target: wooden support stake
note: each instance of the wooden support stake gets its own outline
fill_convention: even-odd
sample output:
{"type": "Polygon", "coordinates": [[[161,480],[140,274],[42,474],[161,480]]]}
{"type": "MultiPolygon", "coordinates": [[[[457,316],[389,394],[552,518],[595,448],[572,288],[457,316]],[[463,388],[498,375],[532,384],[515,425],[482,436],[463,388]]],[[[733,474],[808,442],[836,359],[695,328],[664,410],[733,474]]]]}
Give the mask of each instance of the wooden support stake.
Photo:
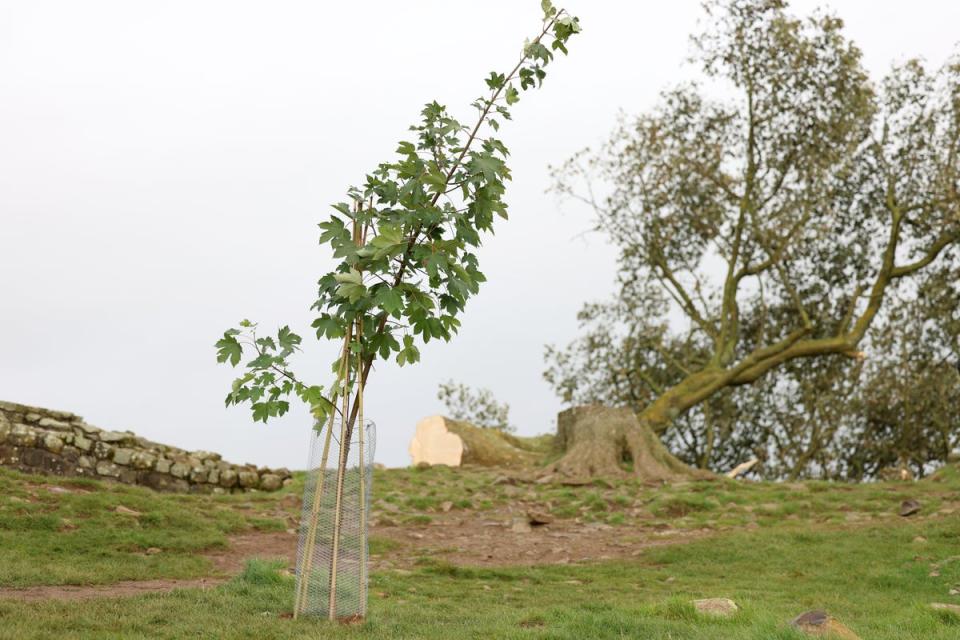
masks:
{"type": "MultiPolygon", "coordinates": [[[[330,418],[327,424],[323,449],[320,465],[317,470],[317,477],[308,528],[308,534],[304,546],[304,564],[301,568],[301,573],[299,587],[295,596],[294,611],[294,620],[305,607],[315,548],[317,530],[325,477],[325,472],[329,454],[331,436],[336,415],[335,406],[340,389],[335,389],[331,399],[334,409],[330,414],[330,418]]],[[[338,380],[339,382],[345,379],[350,338],[349,328],[345,338],[338,380]]]]}
{"type": "MultiPolygon", "coordinates": [[[[366,608],[366,591],[367,549],[366,530],[367,526],[366,517],[366,480],[364,439],[365,433],[365,427],[363,411],[363,404],[364,382],[361,368],[358,368],[358,395],[359,410],[358,415],[359,441],[359,492],[360,526],[359,530],[360,544],[359,589],[359,615],[365,618],[366,608]]],[[[358,341],[362,346],[363,326],[363,320],[362,315],[358,320],[357,333],[358,341]]],[[[362,368],[362,356],[360,362],[362,368]]]]}

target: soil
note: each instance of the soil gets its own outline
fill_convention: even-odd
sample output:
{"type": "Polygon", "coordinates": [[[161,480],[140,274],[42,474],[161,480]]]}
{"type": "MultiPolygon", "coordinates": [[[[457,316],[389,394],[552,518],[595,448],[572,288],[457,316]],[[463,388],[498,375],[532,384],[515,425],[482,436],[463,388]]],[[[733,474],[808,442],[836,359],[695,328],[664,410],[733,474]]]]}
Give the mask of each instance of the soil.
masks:
{"type": "MultiPolygon", "coordinates": [[[[582,524],[572,520],[561,520],[549,524],[529,526],[525,513],[495,510],[478,512],[466,511],[437,514],[429,525],[371,526],[371,536],[393,542],[388,551],[371,556],[372,570],[407,570],[425,557],[461,566],[505,566],[562,564],[636,557],[649,547],[683,542],[705,536],[706,532],[648,528],[624,528],[594,523],[582,524]]],[[[297,536],[291,530],[287,532],[255,532],[230,537],[227,548],[204,553],[215,569],[209,576],[195,579],[164,579],[120,582],[102,585],[55,585],[20,588],[0,588],[0,599],[31,601],[127,597],[151,593],[162,593],[185,588],[207,589],[221,584],[240,572],[250,558],[286,559],[291,574],[295,567],[297,536]]]]}

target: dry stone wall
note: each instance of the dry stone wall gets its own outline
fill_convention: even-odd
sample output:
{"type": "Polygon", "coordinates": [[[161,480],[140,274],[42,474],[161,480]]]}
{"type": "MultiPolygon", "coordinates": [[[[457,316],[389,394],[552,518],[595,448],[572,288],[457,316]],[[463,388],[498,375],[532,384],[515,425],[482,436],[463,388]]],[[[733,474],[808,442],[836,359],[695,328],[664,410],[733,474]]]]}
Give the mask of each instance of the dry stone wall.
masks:
{"type": "Polygon", "coordinates": [[[191,452],[149,441],[128,431],[121,432],[104,430],[86,423],[80,416],[70,413],[0,401],[0,465],[32,473],[93,477],[146,486],[163,491],[203,493],[222,493],[254,490],[273,491],[290,482],[291,474],[289,470],[259,468],[253,465],[239,465],[226,462],[216,453],[197,451],[191,452]]]}

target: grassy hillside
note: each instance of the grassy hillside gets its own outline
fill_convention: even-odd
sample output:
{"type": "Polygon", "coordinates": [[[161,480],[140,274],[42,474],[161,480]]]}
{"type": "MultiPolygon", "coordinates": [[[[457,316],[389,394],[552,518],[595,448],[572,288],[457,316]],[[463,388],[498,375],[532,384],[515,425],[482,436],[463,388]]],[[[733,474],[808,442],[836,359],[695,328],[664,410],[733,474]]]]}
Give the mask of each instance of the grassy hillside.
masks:
{"type": "MultiPolygon", "coordinates": [[[[289,561],[252,560],[241,575],[218,587],[126,598],[23,602],[0,589],[0,638],[63,638],[66,628],[74,638],[522,638],[777,639],[800,638],[784,623],[805,609],[826,608],[866,639],[941,640],[960,638],[960,618],[928,609],[928,602],[960,602],[949,590],[960,587],[960,479],[955,469],[914,484],[835,485],[826,483],[758,484],[715,481],[659,489],[626,482],[570,487],[513,482],[492,470],[378,470],[375,485],[374,567],[369,620],[359,627],[340,627],[307,620],[289,621],[293,586],[289,561]],[[492,537],[495,545],[541,550],[546,545],[596,545],[617,556],[579,561],[573,548],[569,562],[497,566],[495,559],[471,566],[469,545],[492,537]],[[700,597],[733,597],[744,609],[731,620],[706,620],[694,612],[688,601],[700,597]],[[508,533],[509,518],[533,508],[554,514],[553,532],[508,533]],[[921,513],[907,518],[896,515],[901,501],[908,497],[921,501],[921,513]],[[638,541],[675,536],[685,542],[650,547],[638,541]],[[440,531],[457,530],[456,546],[439,546],[440,531]]],[[[298,485],[274,494],[223,496],[162,495],[133,487],[0,473],[0,587],[58,584],[110,583],[123,579],[198,577],[217,572],[204,550],[225,546],[231,534],[279,535],[296,525],[298,485]]]]}

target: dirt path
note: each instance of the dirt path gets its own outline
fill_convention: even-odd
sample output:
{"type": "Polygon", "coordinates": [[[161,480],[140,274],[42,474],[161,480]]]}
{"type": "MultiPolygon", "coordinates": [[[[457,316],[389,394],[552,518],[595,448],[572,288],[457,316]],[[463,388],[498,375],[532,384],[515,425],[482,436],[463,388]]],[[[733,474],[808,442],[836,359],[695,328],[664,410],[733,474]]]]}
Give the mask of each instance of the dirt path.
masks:
{"type": "MultiPolygon", "coordinates": [[[[374,537],[390,541],[390,550],[370,557],[374,571],[410,568],[419,558],[428,557],[464,566],[504,566],[562,564],[636,557],[646,548],[683,542],[702,537],[705,532],[625,528],[562,521],[540,526],[514,528],[513,516],[509,512],[444,514],[426,526],[376,526],[371,532],[374,537]]],[[[208,552],[203,555],[213,563],[214,571],[210,576],[192,579],[159,579],[139,581],[126,581],[102,585],[51,585],[20,588],[0,588],[0,598],[23,601],[68,600],[126,597],[191,588],[208,589],[223,583],[239,573],[250,558],[286,559],[292,572],[295,563],[297,538],[289,532],[246,533],[231,537],[227,548],[208,552]]]]}
{"type": "Polygon", "coordinates": [[[209,576],[191,579],[158,579],[138,581],[125,581],[100,585],[48,585],[19,588],[0,588],[0,600],[7,599],[23,601],[66,600],[83,600],[97,598],[113,598],[134,596],[153,593],[164,593],[179,589],[208,589],[223,583],[241,571],[247,560],[255,557],[271,559],[286,557],[290,559],[291,565],[295,562],[296,536],[285,533],[247,533],[231,537],[227,548],[202,554],[212,562],[216,572],[209,576]]]}

